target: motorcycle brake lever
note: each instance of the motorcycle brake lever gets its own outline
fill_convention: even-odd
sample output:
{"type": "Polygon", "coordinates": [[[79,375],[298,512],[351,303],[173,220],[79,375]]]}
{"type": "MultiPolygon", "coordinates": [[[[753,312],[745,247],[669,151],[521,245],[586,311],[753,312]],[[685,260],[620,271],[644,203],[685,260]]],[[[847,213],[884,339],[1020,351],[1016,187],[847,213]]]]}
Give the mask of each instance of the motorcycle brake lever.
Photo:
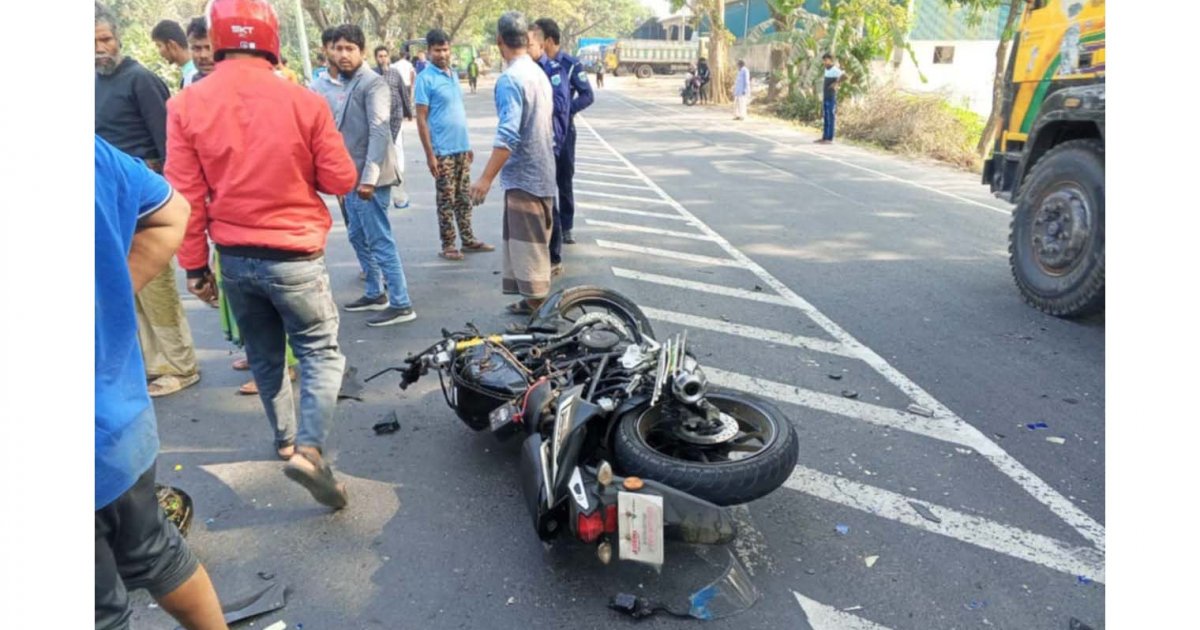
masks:
{"type": "Polygon", "coordinates": [[[388,367],[364,379],[364,383],[372,381],[372,380],[390,372],[403,372],[406,370],[404,368],[396,367],[388,367]]]}

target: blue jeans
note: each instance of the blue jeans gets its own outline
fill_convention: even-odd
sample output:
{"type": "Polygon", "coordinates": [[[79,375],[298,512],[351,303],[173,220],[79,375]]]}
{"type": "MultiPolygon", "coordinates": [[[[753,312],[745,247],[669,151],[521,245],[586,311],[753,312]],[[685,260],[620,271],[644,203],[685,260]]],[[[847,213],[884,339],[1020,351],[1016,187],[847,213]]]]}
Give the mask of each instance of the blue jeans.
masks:
{"type": "Polygon", "coordinates": [[[361,264],[366,266],[366,297],[375,298],[384,293],[383,281],[387,282],[390,306],[398,308],[407,308],[411,305],[401,261],[387,214],[391,201],[391,187],[376,188],[372,199],[362,200],[355,191],[345,196],[345,203],[350,222],[348,229],[349,237],[361,264]]]}
{"type": "Polygon", "coordinates": [[[321,448],[333,423],[346,360],[339,350],[338,339],[339,314],[332,295],[324,258],[310,261],[275,261],[222,254],[221,273],[227,298],[240,330],[251,370],[278,446],[292,444],[321,448]],[[291,384],[286,368],[285,348],[288,338],[300,366],[300,414],[298,431],[291,384]]]}
{"type": "Polygon", "coordinates": [[[824,99],[823,104],[823,115],[824,121],[822,138],[830,141],[834,139],[836,99],[824,99]]]}

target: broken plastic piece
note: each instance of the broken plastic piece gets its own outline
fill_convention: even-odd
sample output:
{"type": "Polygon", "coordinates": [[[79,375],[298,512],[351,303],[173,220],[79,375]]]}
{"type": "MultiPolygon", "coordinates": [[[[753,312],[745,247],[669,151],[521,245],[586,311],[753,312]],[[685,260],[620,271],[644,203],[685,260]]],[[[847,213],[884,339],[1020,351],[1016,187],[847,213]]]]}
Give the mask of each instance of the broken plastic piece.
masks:
{"type": "Polygon", "coordinates": [[[864,558],[864,562],[868,568],[872,568],[880,557],[876,555],[874,556],[868,556],[864,558]]]}
{"type": "Polygon", "coordinates": [[[399,431],[401,427],[395,410],[392,410],[385,419],[375,424],[373,427],[374,432],[378,435],[390,434],[399,431]]]}
{"type": "Polygon", "coordinates": [[[973,600],[963,606],[968,610],[978,610],[986,607],[987,605],[986,600],[973,600]]]}
{"type": "Polygon", "coordinates": [[[827,377],[833,380],[840,380],[844,377],[843,376],[842,374],[834,373],[829,373],[827,377]]]}
{"type": "Polygon", "coordinates": [[[230,600],[223,607],[225,623],[230,624],[252,618],[281,609],[286,605],[290,591],[288,587],[278,582],[273,582],[257,592],[230,600]]]}
{"type": "Polygon", "coordinates": [[[934,417],[934,412],[927,408],[921,406],[914,403],[907,406],[907,411],[914,414],[930,418],[934,417]]]}
{"type": "Polygon", "coordinates": [[[275,574],[270,572],[261,571],[256,574],[262,579],[265,580],[271,580],[275,578],[275,574]]]}
{"type": "Polygon", "coordinates": [[[927,520],[934,523],[942,523],[941,519],[935,515],[929,507],[919,503],[910,501],[909,504],[918,514],[927,520]]]}
{"type": "Polygon", "coordinates": [[[1093,630],[1092,627],[1088,625],[1073,617],[1070,617],[1069,623],[1068,630],[1093,630]]]}
{"type": "Polygon", "coordinates": [[[1077,584],[1082,585],[1087,585],[1091,584],[1093,580],[1083,575],[1077,575],[1077,584]]]}
{"type": "Polygon", "coordinates": [[[1043,422],[1039,422],[1035,423],[1029,423],[1025,425],[1029,430],[1048,429],[1049,427],[1047,423],[1043,422]]]}
{"type": "Polygon", "coordinates": [[[838,524],[834,527],[838,534],[843,535],[847,535],[850,529],[848,525],[842,524],[838,524]]]}
{"type": "MultiPolygon", "coordinates": [[[[732,550],[728,550],[729,556],[729,564],[725,572],[716,580],[693,594],[689,598],[689,608],[687,616],[703,620],[712,620],[725,618],[750,609],[762,596],[750,579],[749,574],[742,563],[732,550]]],[[[661,608],[674,616],[682,616],[668,608],[661,608]]]]}
{"type": "Polygon", "coordinates": [[[847,398],[852,399],[858,398],[859,394],[853,390],[843,390],[841,393],[842,396],[847,398]]]}
{"type": "Polygon", "coordinates": [[[351,366],[345,369],[342,380],[341,387],[338,394],[338,400],[347,399],[353,399],[363,403],[362,393],[364,389],[363,385],[357,378],[357,367],[351,366]]]}
{"type": "Polygon", "coordinates": [[[638,597],[632,594],[626,593],[619,593],[611,598],[608,607],[621,613],[632,617],[635,619],[639,619],[653,615],[654,611],[648,599],[638,597]]]}
{"type": "Polygon", "coordinates": [[[278,621],[263,629],[265,630],[286,630],[287,626],[286,622],[280,620],[278,621]]]}
{"type": "Polygon", "coordinates": [[[1045,438],[1047,442],[1050,442],[1055,444],[1062,445],[1066,442],[1065,438],[1060,437],[1056,436],[1053,436],[1045,438]]]}

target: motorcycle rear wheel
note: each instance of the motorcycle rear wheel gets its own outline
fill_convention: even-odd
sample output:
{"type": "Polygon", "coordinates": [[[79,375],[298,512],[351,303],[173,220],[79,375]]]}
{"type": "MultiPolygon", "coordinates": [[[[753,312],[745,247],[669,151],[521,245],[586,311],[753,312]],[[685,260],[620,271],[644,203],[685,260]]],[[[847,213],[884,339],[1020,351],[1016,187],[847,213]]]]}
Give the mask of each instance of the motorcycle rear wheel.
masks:
{"type": "Polygon", "coordinates": [[[643,336],[653,339],[654,333],[650,320],[632,300],[615,291],[591,285],[583,285],[565,289],[560,292],[561,296],[551,295],[540,310],[532,316],[531,322],[545,321],[551,318],[558,318],[570,325],[586,314],[596,312],[607,313],[619,319],[639,338],[635,340],[640,343],[643,336]]]}
{"type": "Polygon", "coordinates": [[[615,437],[615,458],[618,469],[623,473],[657,481],[721,506],[742,504],[765,496],[783,484],[793,471],[798,458],[798,439],[790,422],[777,408],[760,398],[739,392],[713,388],[706,395],[707,400],[739,422],[738,450],[730,451],[727,444],[706,447],[672,444],[668,436],[654,432],[660,413],[646,405],[621,415],[615,437]],[[742,457],[729,457],[738,452],[742,457]]]}

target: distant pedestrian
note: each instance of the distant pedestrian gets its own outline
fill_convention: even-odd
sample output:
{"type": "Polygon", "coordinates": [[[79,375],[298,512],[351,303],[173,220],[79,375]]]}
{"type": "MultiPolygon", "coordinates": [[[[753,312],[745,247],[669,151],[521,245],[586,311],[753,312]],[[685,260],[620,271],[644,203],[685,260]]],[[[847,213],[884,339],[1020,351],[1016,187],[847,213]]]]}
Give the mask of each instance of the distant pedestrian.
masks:
{"type": "Polygon", "coordinates": [[[709,94],[711,78],[711,70],[705,58],[701,56],[697,63],[697,75],[700,80],[700,102],[703,104],[709,100],[709,94]]]}
{"type": "Polygon", "coordinates": [[[328,72],[327,61],[324,53],[318,53],[316,57],[316,62],[313,67],[312,81],[314,82],[327,72],[328,72]]]}
{"type": "Polygon", "coordinates": [[[186,32],[189,50],[192,60],[196,67],[196,71],[189,84],[194,83],[212,72],[215,67],[211,43],[208,36],[208,28],[206,19],[201,16],[192,19],[189,23],[186,32]]]}
{"type": "Polygon", "coordinates": [[[426,60],[426,52],[418,52],[415,60],[413,63],[415,72],[418,74],[422,72],[427,67],[428,63],[426,60]]]}
{"type": "Polygon", "coordinates": [[[375,72],[385,78],[390,90],[391,112],[389,122],[396,153],[396,166],[402,178],[392,192],[392,201],[395,208],[404,209],[409,207],[409,199],[403,179],[405,164],[403,145],[401,133],[402,124],[405,119],[412,120],[413,114],[409,85],[399,70],[394,69],[390,62],[390,54],[386,46],[380,45],[375,48],[374,55],[376,61],[375,72]]]}
{"type": "Polygon", "coordinates": [[[315,500],[337,510],[347,505],[349,495],[322,454],[333,422],[345,364],[338,342],[339,321],[324,256],[331,218],[319,194],[347,194],[357,182],[357,173],[322,97],[273,75],[279,53],[278,19],[268,0],[212,0],[207,7],[217,66],[212,75],[171,99],[169,110],[170,142],[166,176],[191,204],[192,212],[178,259],[187,272],[189,292],[208,302],[217,288],[209,260],[210,240],[219,251],[223,287],[245,344],[247,356],[273,436],[276,455],[287,462],[283,474],[309,491],[315,500]],[[285,377],[285,344],[291,346],[300,362],[299,419],[290,380],[285,377]]]}
{"type": "Polygon", "coordinates": [[[392,188],[400,182],[393,137],[390,131],[391,103],[390,89],[386,81],[365,64],[365,35],[358,25],[345,24],[336,28],[329,49],[338,71],[337,85],[325,95],[332,108],[337,127],[358,170],[359,182],[355,192],[345,197],[346,210],[350,219],[350,241],[367,266],[366,289],[362,297],[343,306],[348,312],[371,311],[382,311],[367,321],[368,326],[377,327],[409,322],[416,318],[408,292],[401,260],[387,213],[390,205],[392,188]]]}
{"type": "Polygon", "coordinates": [[[299,75],[294,71],[288,67],[287,59],[281,55],[279,62],[275,67],[276,71],[280,73],[283,78],[297,85],[302,85],[299,75]]]}
{"type": "Polygon", "coordinates": [[[184,30],[179,23],[172,20],[162,20],[151,30],[151,37],[155,44],[161,57],[171,64],[179,67],[181,74],[180,89],[189,85],[197,71],[188,48],[188,42],[184,30]]]}
{"type": "Polygon", "coordinates": [[[415,93],[418,129],[429,170],[436,182],[438,223],[441,243],[440,257],[457,261],[464,260],[463,252],[481,252],[494,251],[494,247],[477,239],[473,232],[470,170],[474,155],[469,143],[468,124],[458,77],[449,66],[451,51],[449,36],[441,29],[433,29],[425,36],[432,63],[417,78],[415,93]],[[456,248],[456,227],[462,250],[456,248]]]}
{"type": "Polygon", "coordinates": [[[509,11],[498,19],[496,42],[507,67],[496,83],[494,94],[499,121],[491,155],[482,176],[471,188],[471,197],[476,206],[483,203],[496,176],[500,175],[504,196],[504,260],[502,280],[502,293],[522,295],[521,300],[506,307],[509,314],[529,316],[549,294],[551,280],[548,244],[552,229],[554,199],[556,195],[553,126],[553,92],[545,73],[527,54],[529,26],[520,12],[509,11]]]}
{"type": "Polygon", "coordinates": [[[606,70],[603,58],[595,64],[596,84],[597,88],[602,88],[604,85],[604,78],[606,70]]]}
{"type": "Polygon", "coordinates": [[[836,60],[832,54],[826,52],[822,57],[822,61],[825,68],[823,90],[823,137],[815,142],[819,144],[827,144],[832,143],[834,138],[837,97],[837,90],[845,79],[845,74],[836,64],[836,60]]]}
{"type": "Polygon", "coordinates": [[[751,96],[751,82],[750,71],[745,65],[744,61],[739,59],[737,63],[738,69],[733,92],[735,104],[735,113],[734,120],[744,120],[747,115],[748,106],[751,96]]]}
{"type": "MultiPolygon", "coordinates": [[[[153,170],[161,174],[166,154],[166,124],[168,89],[163,81],[136,61],[123,55],[117,22],[108,10],[97,2],[95,20],[95,133],[124,153],[143,160],[153,170]]],[[[177,289],[173,266],[169,265],[139,292],[135,301],[138,317],[138,331],[151,397],[158,397],[173,394],[198,382],[200,378],[199,367],[190,330],[177,289]]]]}
{"type": "Polygon", "coordinates": [[[222,610],[210,578],[175,525],[168,521],[157,499],[155,479],[159,442],[155,412],[148,394],[138,340],[134,294],[163,272],[180,243],[189,215],[189,206],[162,178],[95,135],[94,394],[94,476],[95,568],[94,591],[95,628],[99,629],[128,628],[131,614],[129,592],[144,587],[165,611],[190,630],[225,629],[222,610]]]}
{"type": "Polygon", "coordinates": [[[576,130],[574,124],[574,116],[594,103],[594,93],[587,79],[587,74],[579,60],[567,54],[560,46],[561,31],[557,23],[548,17],[536,20],[531,36],[531,48],[534,42],[539,43],[543,54],[536,60],[547,75],[554,93],[554,128],[557,194],[554,211],[554,224],[550,246],[552,277],[562,273],[562,245],[575,243],[572,233],[575,211],[573,192],[573,180],[575,165],[576,130]]]}
{"type": "MultiPolygon", "coordinates": [[[[414,90],[416,78],[416,72],[412,62],[408,59],[409,55],[406,50],[402,49],[397,53],[397,60],[391,66],[399,71],[408,88],[408,94],[409,102],[413,103],[414,90]]],[[[411,115],[408,120],[412,120],[411,115]]]]}
{"type": "Polygon", "coordinates": [[[471,94],[476,94],[479,75],[480,71],[479,66],[479,58],[477,57],[472,59],[468,62],[467,73],[469,84],[471,94]]]}

